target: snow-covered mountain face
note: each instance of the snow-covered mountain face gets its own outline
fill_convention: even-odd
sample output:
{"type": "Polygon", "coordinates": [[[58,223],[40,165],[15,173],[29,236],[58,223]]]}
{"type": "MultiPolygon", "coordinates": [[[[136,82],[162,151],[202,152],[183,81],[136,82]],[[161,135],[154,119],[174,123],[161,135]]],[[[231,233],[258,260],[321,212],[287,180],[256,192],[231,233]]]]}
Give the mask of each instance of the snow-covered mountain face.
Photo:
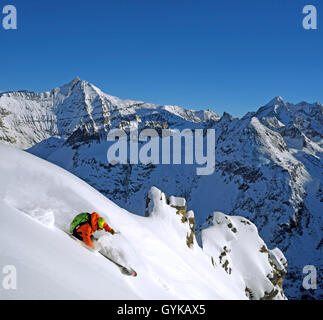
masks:
{"type": "Polygon", "coordinates": [[[119,207],[83,181],[57,166],[27,153],[8,146],[0,145],[0,243],[0,266],[14,266],[16,271],[15,291],[0,285],[0,299],[195,299],[285,299],[282,287],[283,276],[286,272],[286,260],[279,249],[269,250],[263,240],[259,237],[256,227],[249,221],[240,217],[229,217],[221,213],[214,213],[214,225],[203,230],[203,247],[199,247],[193,231],[194,213],[176,208],[177,202],[170,201],[165,194],[155,187],[151,188],[148,194],[146,217],[135,215],[119,207]],[[136,270],[138,274],[136,278],[124,276],[115,265],[105,258],[86,249],[66,234],[75,215],[84,210],[91,212],[98,211],[112,227],[121,233],[113,236],[102,231],[95,234],[102,249],[111,254],[117,262],[130,266],[136,270]],[[227,224],[232,221],[233,227],[227,224]]]}
{"type": "Polygon", "coordinates": [[[211,111],[191,111],[175,106],[159,106],[143,102],[119,99],[105,94],[87,82],[76,79],[70,83],[47,93],[13,92],[0,94],[0,138],[3,142],[14,145],[61,166],[81,178],[120,206],[139,215],[145,215],[145,204],[142,200],[154,185],[170,194],[186,198],[189,207],[194,210],[197,227],[197,237],[201,242],[204,228],[213,223],[211,213],[217,211],[245,217],[255,223],[261,235],[270,246],[278,246],[286,256],[289,264],[284,289],[289,298],[322,297],[322,288],[309,292],[302,289],[303,266],[314,265],[319,276],[318,283],[321,283],[322,265],[322,250],[323,168],[322,159],[323,137],[323,107],[320,103],[310,104],[303,102],[296,105],[284,102],[279,96],[256,112],[249,113],[240,120],[225,113],[221,118],[211,111]],[[150,128],[159,129],[214,129],[216,142],[215,155],[215,173],[207,176],[196,176],[196,165],[112,165],[108,163],[106,154],[108,149],[107,134],[111,128],[120,128],[125,130],[150,128]]]}
{"type": "Polygon", "coordinates": [[[44,140],[53,137],[69,141],[70,145],[79,142],[84,144],[86,137],[92,140],[99,139],[100,135],[112,128],[125,128],[131,126],[138,126],[138,128],[149,127],[161,128],[165,126],[183,127],[187,123],[197,124],[201,123],[211,123],[218,120],[218,116],[211,111],[189,111],[177,106],[159,106],[147,103],[129,100],[124,100],[105,94],[93,85],[77,78],[70,83],[46,93],[37,93],[24,91],[0,93],[0,139],[23,149],[27,149],[44,140]]]}

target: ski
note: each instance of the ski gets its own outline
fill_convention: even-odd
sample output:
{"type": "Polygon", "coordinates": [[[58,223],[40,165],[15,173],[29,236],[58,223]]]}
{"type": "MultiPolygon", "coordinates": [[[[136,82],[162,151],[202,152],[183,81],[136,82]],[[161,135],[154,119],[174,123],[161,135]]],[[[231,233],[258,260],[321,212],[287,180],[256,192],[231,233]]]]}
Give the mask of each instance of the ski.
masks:
{"type": "Polygon", "coordinates": [[[111,262],[115,264],[120,270],[122,274],[135,277],[137,276],[137,272],[131,268],[127,267],[124,266],[118,263],[112,259],[106,256],[106,255],[99,251],[100,254],[111,262]]]}
{"type": "MultiPolygon", "coordinates": [[[[68,232],[65,232],[67,235],[75,241],[79,242],[82,246],[91,252],[95,254],[99,254],[114,264],[120,269],[121,273],[125,275],[130,276],[136,277],[137,276],[137,272],[131,268],[123,266],[107,256],[99,250],[93,249],[84,244],[84,242],[78,239],[74,236],[68,232]]],[[[94,241],[97,241],[96,237],[95,239],[94,237],[94,241]]]]}

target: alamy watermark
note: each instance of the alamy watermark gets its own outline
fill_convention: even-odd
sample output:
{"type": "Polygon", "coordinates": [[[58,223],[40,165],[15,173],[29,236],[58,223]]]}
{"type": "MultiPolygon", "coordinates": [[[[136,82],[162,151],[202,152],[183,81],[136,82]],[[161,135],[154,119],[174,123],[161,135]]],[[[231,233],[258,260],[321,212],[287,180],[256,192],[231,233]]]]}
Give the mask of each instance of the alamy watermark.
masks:
{"type": "Polygon", "coordinates": [[[317,10],[315,6],[313,5],[306,5],[303,9],[303,14],[305,14],[306,15],[303,20],[303,28],[307,30],[316,30],[317,28],[317,10]]]}
{"type": "Polygon", "coordinates": [[[2,269],[2,273],[3,277],[2,282],[2,288],[6,290],[16,290],[17,288],[17,271],[15,266],[13,265],[5,265],[2,269]]]}
{"type": "Polygon", "coordinates": [[[153,129],[145,129],[138,133],[138,130],[130,130],[129,135],[123,129],[113,129],[108,132],[107,140],[114,143],[108,148],[107,157],[109,163],[113,165],[120,164],[137,164],[140,162],[145,165],[152,164],[170,164],[179,165],[183,163],[192,165],[195,164],[205,167],[197,167],[196,170],[197,175],[212,175],[215,169],[215,129],[209,129],[205,131],[202,129],[195,129],[194,132],[188,128],[181,131],[177,129],[162,129],[160,133],[153,129]],[[182,147],[182,140],[185,139],[184,151],[182,147]],[[203,143],[206,139],[206,144],[203,143]]]}
{"type": "MultiPolygon", "coordinates": [[[[2,19],[2,27],[6,30],[16,30],[17,28],[17,10],[15,6],[13,5],[5,5],[2,10],[2,14],[4,15],[2,19]]],[[[317,28],[317,10],[315,6],[313,5],[307,5],[303,7],[302,13],[306,15],[303,19],[303,20],[302,24],[304,29],[309,30],[316,30],[317,28]]]]}
{"type": "Polygon", "coordinates": [[[8,30],[16,30],[17,28],[17,10],[15,6],[13,5],[7,5],[3,7],[2,12],[3,15],[2,20],[2,25],[3,29],[8,30]]]}
{"type": "Polygon", "coordinates": [[[305,290],[311,290],[309,289],[316,290],[317,288],[317,271],[315,266],[311,265],[305,265],[303,269],[303,274],[306,274],[306,276],[304,277],[302,285],[305,290]]]}

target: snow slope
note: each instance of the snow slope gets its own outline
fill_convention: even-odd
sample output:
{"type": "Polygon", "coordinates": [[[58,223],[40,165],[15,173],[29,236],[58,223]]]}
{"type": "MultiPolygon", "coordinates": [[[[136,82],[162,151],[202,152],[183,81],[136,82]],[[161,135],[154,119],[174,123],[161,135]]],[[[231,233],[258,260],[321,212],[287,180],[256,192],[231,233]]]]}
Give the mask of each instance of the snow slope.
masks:
{"type": "MultiPolygon", "coordinates": [[[[25,152],[0,144],[0,266],[13,265],[17,268],[17,290],[7,290],[0,288],[0,299],[247,299],[245,279],[249,278],[249,285],[259,298],[275,287],[266,276],[275,272],[267,253],[258,254],[259,246],[264,244],[255,231],[246,242],[242,237],[238,249],[234,255],[240,264],[231,263],[234,277],[221,266],[214,266],[211,259],[217,243],[221,247],[225,242],[225,233],[208,231],[205,239],[209,251],[204,251],[198,246],[195,237],[191,249],[187,246],[185,237],[189,227],[182,222],[175,209],[167,204],[161,191],[156,188],[151,189],[151,201],[149,207],[149,217],[143,217],[132,214],[120,208],[84,182],[66,171],[50,163],[25,152]],[[98,233],[100,237],[99,241],[108,250],[110,244],[139,273],[137,278],[123,276],[117,267],[106,259],[87,250],[77,242],[72,240],[64,231],[68,230],[70,221],[78,213],[86,210],[91,212],[96,211],[106,218],[107,222],[122,233],[113,237],[103,232],[98,233]],[[249,265],[253,265],[258,274],[245,274],[249,265]],[[251,253],[242,259],[238,257],[239,251],[243,258],[245,251],[251,253]],[[255,242],[254,248],[249,246],[250,240],[255,242]]],[[[285,297],[280,291],[274,298],[280,299],[285,297]]]]}

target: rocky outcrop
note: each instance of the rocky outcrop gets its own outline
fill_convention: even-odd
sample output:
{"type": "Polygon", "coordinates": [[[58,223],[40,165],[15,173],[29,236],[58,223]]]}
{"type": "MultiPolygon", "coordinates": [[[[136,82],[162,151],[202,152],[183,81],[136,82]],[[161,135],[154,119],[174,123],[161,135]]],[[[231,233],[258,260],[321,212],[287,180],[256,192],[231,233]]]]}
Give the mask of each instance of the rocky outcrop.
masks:
{"type": "MultiPolygon", "coordinates": [[[[203,226],[201,243],[203,250],[210,258],[209,263],[211,263],[216,270],[224,270],[231,279],[233,283],[238,283],[248,299],[267,300],[282,299],[286,299],[283,289],[282,284],[287,271],[287,261],[281,251],[277,248],[269,250],[263,240],[259,237],[256,226],[246,219],[242,217],[228,216],[219,212],[215,212],[210,217],[209,222],[203,226]]],[[[166,194],[153,186],[146,197],[146,216],[159,220],[162,227],[166,229],[169,236],[176,234],[183,243],[186,237],[186,245],[192,249],[197,249],[199,246],[196,241],[195,234],[195,217],[192,211],[186,211],[186,200],[183,198],[171,196],[167,199],[166,194]]]]}
{"type": "Polygon", "coordinates": [[[194,212],[190,210],[191,211],[186,212],[186,199],[173,196],[171,196],[168,200],[166,194],[162,192],[158,189],[156,187],[152,187],[148,193],[146,197],[146,204],[145,215],[146,217],[153,216],[160,216],[162,212],[169,211],[168,215],[166,219],[171,219],[176,225],[178,227],[184,230],[186,242],[186,245],[191,249],[196,242],[195,233],[195,225],[196,227],[194,212]]]}
{"type": "Polygon", "coordinates": [[[211,261],[215,268],[221,268],[236,281],[243,279],[243,283],[246,296],[251,300],[263,300],[286,299],[282,286],[287,270],[287,261],[281,251],[277,248],[269,250],[264,242],[259,236],[256,226],[248,220],[242,217],[228,216],[220,212],[215,212],[210,217],[208,222],[203,226],[202,233],[202,238],[203,250],[210,255],[211,261]]]}

